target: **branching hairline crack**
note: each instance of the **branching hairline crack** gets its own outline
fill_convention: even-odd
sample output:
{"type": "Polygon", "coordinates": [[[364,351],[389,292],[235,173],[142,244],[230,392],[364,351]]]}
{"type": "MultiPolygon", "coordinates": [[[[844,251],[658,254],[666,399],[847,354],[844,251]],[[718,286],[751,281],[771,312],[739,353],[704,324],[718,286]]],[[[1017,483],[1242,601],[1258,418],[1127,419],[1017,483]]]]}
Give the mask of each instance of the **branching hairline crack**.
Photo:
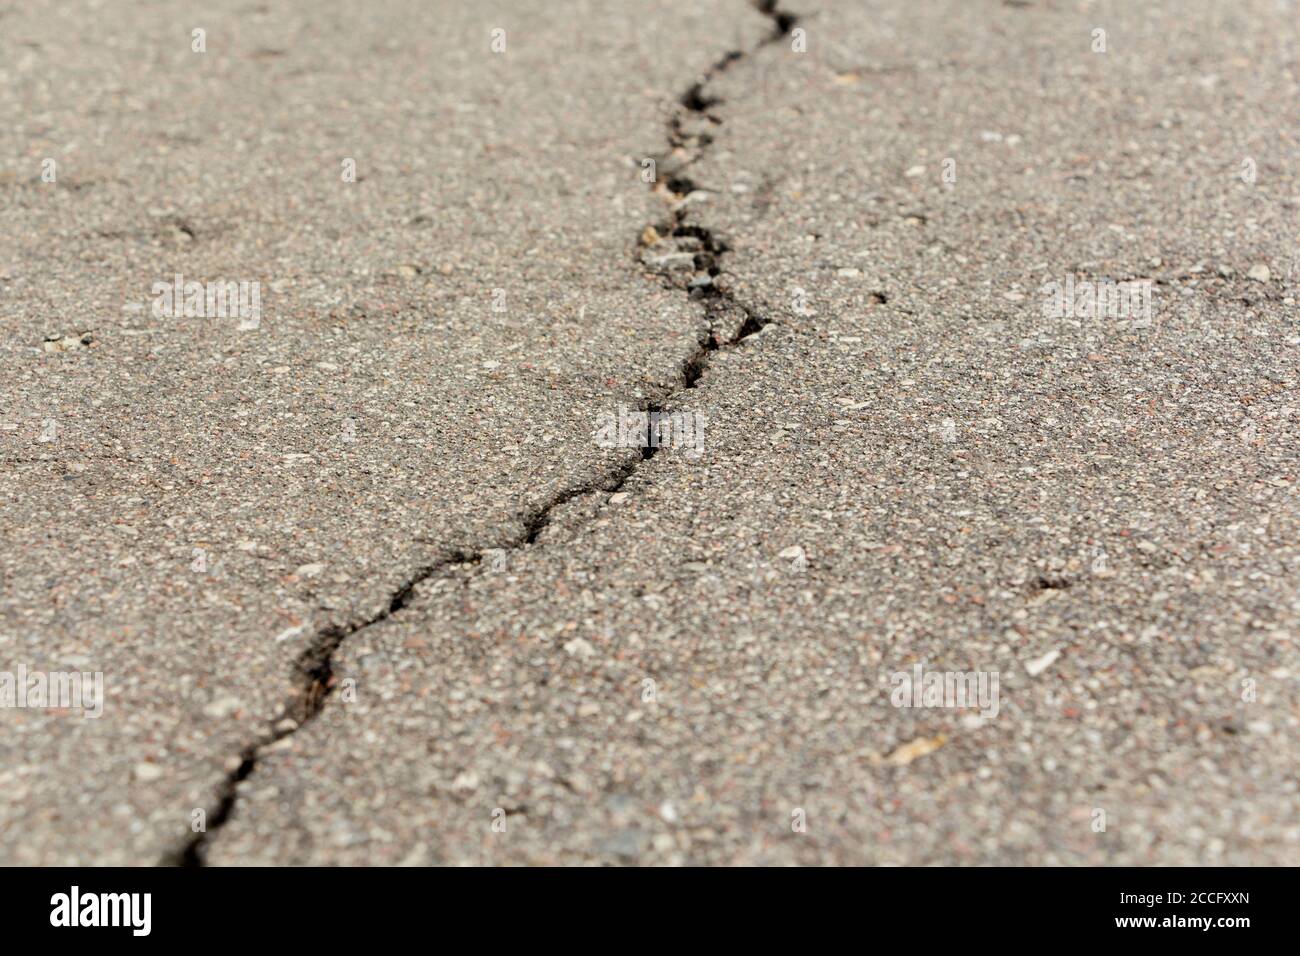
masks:
{"type": "MultiPolygon", "coordinates": [[[[228,774],[218,791],[218,801],[204,828],[163,857],[162,864],[176,866],[204,866],[206,849],[235,812],[239,785],[254,773],[264,750],[296,732],[319,715],[335,686],[334,657],[345,641],[357,633],[403,612],[421,585],[464,566],[480,564],[486,550],[514,550],[532,546],[547,527],[554,512],[569,501],[592,492],[618,492],[644,461],[653,457],[658,445],[648,444],[640,455],[629,455],[619,463],[588,480],[562,490],[525,517],[520,532],[507,541],[473,551],[457,551],[418,570],[392,592],[380,612],[345,624],[330,624],[318,631],[296,660],[293,673],[296,688],[275,720],[268,724],[260,736],[240,750],[238,766],[228,774]]],[[[661,412],[679,393],[695,387],[714,352],[735,347],[764,328],[769,322],[711,282],[684,288],[689,295],[701,301],[710,319],[708,335],[680,367],[677,385],[641,403],[645,412],[661,412]],[[724,340],[718,339],[720,318],[742,318],[736,331],[724,340]]],[[[716,62],[678,98],[680,105],[668,121],[669,145],[678,149],[685,143],[685,113],[699,113],[720,124],[707,110],[721,101],[707,93],[708,83],[748,54],[731,50],[716,62]]],[[[681,209],[672,210],[668,235],[689,240],[699,246],[692,263],[711,279],[721,274],[720,260],[730,250],[708,227],[689,221],[681,209]]],[[[778,9],[776,0],[754,0],[753,7],[772,20],[773,30],[760,46],[777,41],[792,30],[796,17],[778,9]]],[[[690,192],[700,187],[683,177],[670,184],[690,192]]],[[[702,142],[691,162],[697,159],[710,140],[702,142]]]]}

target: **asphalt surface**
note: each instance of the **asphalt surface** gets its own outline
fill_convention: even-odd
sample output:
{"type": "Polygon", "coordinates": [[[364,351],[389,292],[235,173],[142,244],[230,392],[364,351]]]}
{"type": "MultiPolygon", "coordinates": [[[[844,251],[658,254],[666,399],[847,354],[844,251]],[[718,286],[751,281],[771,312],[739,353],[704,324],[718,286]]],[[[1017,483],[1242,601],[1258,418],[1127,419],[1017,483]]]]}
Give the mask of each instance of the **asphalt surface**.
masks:
{"type": "Polygon", "coordinates": [[[11,863],[740,863],[1293,864],[1300,862],[1296,762],[1300,535],[1296,424],[1300,205],[1295,4],[813,1],[765,13],[737,0],[661,4],[652,15],[570,0],[545,4],[221,5],[218,13],[64,4],[54,16],[9,5],[0,11],[1,97],[18,122],[0,134],[1,533],[0,670],[103,671],[103,717],[41,707],[0,709],[0,860],[11,863]],[[175,275],[261,281],[261,322],[153,315],[149,289],[175,275]],[[1047,315],[1045,282],[1149,282],[1149,313],[1047,315]],[[694,425],[689,447],[611,448],[597,436],[608,415],[649,404],[694,425]],[[979,674],[996,696],[975,706],[897,706],[897,676],[979,674]],[[190,51],[192,27],[207,29],[207,53],[190,51]]]}

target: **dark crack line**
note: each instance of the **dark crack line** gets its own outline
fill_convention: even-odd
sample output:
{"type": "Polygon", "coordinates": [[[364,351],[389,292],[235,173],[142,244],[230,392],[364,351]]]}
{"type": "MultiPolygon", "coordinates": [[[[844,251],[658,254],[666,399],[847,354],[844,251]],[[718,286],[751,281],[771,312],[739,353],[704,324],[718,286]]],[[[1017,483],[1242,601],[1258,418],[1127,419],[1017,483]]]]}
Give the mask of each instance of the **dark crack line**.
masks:
{"type": "MultiPolygon", "coordinates": [[[[520,550],[536,543],[556,510],[573,499],[597,492],[617,493],[644,462],[654,457],[660,445],[649,432],[653,419],[648,415],[648,435],[641,452],[587,481],[562,491],[524,517],[522,531],[508,540],[473,551],[459,551],[423,567],[392,592],[386,605],[377,614],[345,624],[331,624],[318,631],[294,663],[295,688],[279,714],[258,737],[239,753],[239,764],[219,787],[217,805],[208,816],[206,828],[163,857],[162,865],[193,867],[205,866],[205,851],[236,810],[239,786],[255,772],[264,750],[295,733],[318,716],[335,687],[334,656],[348,638],[405,610],[422,584],[464,566],[480,564],[485,550],[520,550]]],[[[683,287],[669,278],[671,284],[702,303],[709,321],[707,334],[680,368],[676,385],[641,403],[641,411],[660,414],[684,391],[695,388],[714,352],[732,348],[763,329],[769,321],[738,301],[712,280],[721,274],[721,260],[730,248],[707,227],[690,221],[679,206],[661,228],[666,236],[686,240],[698,248],[692,260],[699,278],[707,275],[709,282],[693,281],[683,287]],[[740,320],[737,330],[724,340],[719,335],[723,319],[740,320]]],[[[687,133],[687,120],[692,113],[718,124],[722,121],[708,111],[721,101],[707,92],[712,80],[750,54],[732,50],[715,62],[680,98],[679,105],[667,123],[670,147],[681,150],[693,139],[693,153],[685,166],[700,159],[712,139],[687,133]]],[[[796,17],[777,8],[777,0],[754,0],[753,7],[773,21],[773,31],[759,46],[779,41],[794,27],[796,17]]],[[[690,179],[678,176],[669,182],[676,203],[698,188],[690,179]]]]}
{"type": "Polygon", "coordinates": [[[296,686],[277,717],[268,724],[262,735],[239,752],[240,763],[219,788],[217,805],[208,816],[206,830],[194,834],[177,849],[165,855],[161,864],[173,866],[204,866],[204,853],[218,831],[229,821],[238,800],[238,786],[255,771],[262,753],[270,746],[291,735],[318,716],[335,687],[334,655],[348,638],[403,611],[410,603],[420,585],[437,577],[446,576],[458,568],[481,563],[484,552],[492,549],[517,550],[533,544],[549,523],[552,512],[575,497],[602,491],[612,493],[619,490],[641,462],[641,456],[629,456],[625,461],[587,481],[562,491],[523,517],[522,530],[509,539],[472,551],[457,551],[440,560],[421,568],[392,592],[385,606],[376,614],[345,624],[331,624],[319,630],[296,660],[293,675],[296,686]]]}
{"type": "MultiPolygon", "coordinates": [[[[669,402],[685,390],[694,388],[717,351],[732,349],[764,329],[772,321],[736,299],[722,283],[722,264],[731,247],[709,227],[692,219],[687,208],[692,192],[717,192],[700,185],[685,172],[700,160],[714,140],[711,134],[698,128],[700,118],[716,126],[723,121],[710,110],[723,101],[707,90],[712,81],[755,52],[730,51],[722,56],[680,97],[679,105],[668,121],[668,141],[673,153],[684,153],[686,158],[670,166],[671,174],[666,183],[669,218],[647,230],[656,237],[655,247],[664,241],[677,249],[675,259],[690,255],[693,273],[683,287],[692,298],[702,301],[709,321],[705,337],[683,366],[679,386],[663,401],[649,403],[650,412],[665,413],[669,402]],[[730,319],[736,330],[723,339],[724,321],[730,319]]],[[[759,47],[782,41],[798,22],[796,16],[778,8],[778,0],[753,0],[753,6],[772,21],[772,30],[759,47]]],[[[670,288],[683,289],[681,277],[661,270],[657,273],[670,288]]],[[[655,271],[646,258],[650,250],[640,250],[641,261],[655,271]]],[[[648,442],[646,458],[653,456],[656,446],[648,442]]]]}

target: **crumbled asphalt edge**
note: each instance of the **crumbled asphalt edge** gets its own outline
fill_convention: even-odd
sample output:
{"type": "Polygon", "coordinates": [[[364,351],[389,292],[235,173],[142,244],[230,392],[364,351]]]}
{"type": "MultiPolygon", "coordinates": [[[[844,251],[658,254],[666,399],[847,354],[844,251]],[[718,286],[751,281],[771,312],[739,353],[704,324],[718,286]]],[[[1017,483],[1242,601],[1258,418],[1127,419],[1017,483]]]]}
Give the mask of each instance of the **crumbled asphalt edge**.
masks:
{"type": "MultiPolygon", "coordinates": [[[[647,440],[639,455],[630,455],[615,467],[579,485],[565,489],[524,517],[522,531],[509,540],[475,551],[457,551],[417,571],[391,595],[386,605],[376,614],[344,624],[331,624],[318,631],[295,662],[293,676],[297,686],[276,718],[239,753],[239,763],[219,788],[217,805],[207,816],[205,830],[193,834],[160,861],[163,866],[200,867],[205,865],[205,850],[236,809],[239,785],[254,773],[264,750],[301,729],[319,714],[334,688],[333,654],[352,636],[401,612],[410,602],[417,588],[426,582],[480,564],[485,550],[518,550],[535,544],[556,509],[576,498],[596,492],[617,493],[641,464],[654,456],[658,443],[647,440]]],[[[684,172],[703,155],[712,139],[706,134],[688,132],[692,120],[703,119],[718,126],[722,121],[709,110],[720,102],[706,92],[710,81],[750,54],[743,51],[728,51],[682,94],[668,124],[670,150],[687,154],[666,184],[670,218],[653,226],[658,234],[693,252],[694,276],[686,283],[668,273],[659,273],[673,288],[680,288],[704,306],[709,322],[707,335],[681,367],[676,384],[641,402],[641,411],[664,413],[674,397],[696,385],[715,351],[732,348],[767,325],[769,321],[733,298],[718,282],[722,258],[730,249],[705,226],[690,220],[682,201],[699,187],[684,172]],[[738,328],[727,338],[719,338],[722,318],[740,319],[738,328]]],[[[777,8],[777,0],[751,0],[756,10],[772,20],[773,30],[760,46],[777,42],[789,33],[798,18],[777,8]]]]}
{"type": "MultiPolygon", "coordinates": [[[[769,319],[737,300],[726,287],[721,261],[731,248],[707,226],[694,219],[689,208],[693,193],[711,191],[688,176],[689,169],[703,156],[714,139],[706,126],[719,126],[723,122],[711,109],[722,101],[707,90],[714,79],[751,54],[740,51],[728,51],[682,94],[668,125],[669,154],[660,158],[667,179],[654,187],[669,204],[669,219],[651,226],[643,233],[639,255],[641,263],[662,278],[670,287],[682,289],[702,303],[709,321],[706,336],[685,364],[677,387],[670,391],[669,399],[695,386],[715,351],[733,348],[771,323],[769,319]],[[692,271],[689,278],[657,265],[666,258],[679,260],[690,256],[692,271]],[[726,320],[736,328],[727,335],[726,320]]],[[[772,30],[759,46],[780,42],[797,24],[797,16],[778,8],[778,0],[753,0],[753,6],[772,21],[772,30]]],[[[665,413],[664,401],[650,401],[647,411],[665,413]]],[[[647,441],[645,458],[652,457],[656,445],[647,441]]]]}

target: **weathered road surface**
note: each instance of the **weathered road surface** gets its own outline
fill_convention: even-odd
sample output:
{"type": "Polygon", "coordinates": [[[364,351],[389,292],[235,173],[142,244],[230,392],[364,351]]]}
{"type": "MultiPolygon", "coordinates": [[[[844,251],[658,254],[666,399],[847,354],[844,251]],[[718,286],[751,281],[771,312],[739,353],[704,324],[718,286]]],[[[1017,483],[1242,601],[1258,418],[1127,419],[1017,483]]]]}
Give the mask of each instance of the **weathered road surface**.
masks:
{"type": "Polygon", "coordinates": [[[549,4],[222,4],[220,14],[63,3],[54,13],[0,7],[4,157],[0,239],[1,671],[103,671],[104,716],[33,706],[0,710],[0,859],[5,862],[1300,863],[1297,442],[1300,14],[1285,0],[1162,3],[811,0],[766,12],[736,0],[631,6],[567,0],[549,4]],[[151,288],[176,276],[261,282],[261,321],[154,315],[151,288]],[[597,440],[608,415],[641,406],[679,413],[693,443],[648,455],[597,440]],[[1147,290],[1150,309],[1133,316],[1079,302],[1053,317],[1044,285],[1111,281],[1147,290]],[[983,701],[899,697],[897,676],[969,674],[983,701]]]}

